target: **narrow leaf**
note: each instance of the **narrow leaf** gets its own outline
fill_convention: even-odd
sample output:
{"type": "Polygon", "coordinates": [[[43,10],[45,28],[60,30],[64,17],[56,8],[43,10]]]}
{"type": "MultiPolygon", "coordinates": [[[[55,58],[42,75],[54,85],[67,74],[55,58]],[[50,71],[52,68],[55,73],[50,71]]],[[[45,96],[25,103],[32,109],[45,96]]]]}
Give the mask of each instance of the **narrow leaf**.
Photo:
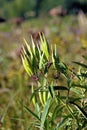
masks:
{"type": "Polygon", "coordinates": [[[73,64],[74,63],[81,66],[85,68],[87,68],[87,65],[84,64],[79,62],[74,62],[73,60],[73,64]]]}
{"type": "Polygon", "coordinates": [[[25,56],[25,54],[23,58],[23,56],[21,56],[23,65],[26,71],[29,75],[30,77],[33,73],[30,66],[30,65],[27,60],[25,56]]]}
{"type": "Polygon", "coordinates": [[[32,51],[29,44],[27,42],[25,38],[24,37],[24,41],[29,52],[31,56],[32,59],[33,56],[32,51]]]}
{"type": "Polygon", "coordinates": [[[87,113],[83,110],[85,109],[83,109],[78,105],[75,103],[71,101],[68,103],[70,103],[76,106],[78,109],[87,120],[87,113]]]}
{"type": "Polygon", "coordinates": [[[49,98],[46,103],[44,107],[41,119],[41,130],[43,128],[45,120],[46,120],[46,117],[48,113],[50,105],[51,99],[52,98],[49,98]]]}
{"type": "Polygon", "coordinates": [[[64,107],[65,106],[57,105],[54,110],[52,116],[52,121],[54,122],[55,119],[59,117],[58,116],[59,112],[62,112],[62,110],[64,107]]]}
{"type": "Polygon", "coordinates": [[[64,86],[53,86],[54,90],[67,90],[68,91],[69,90],[68,87],[64,86]]]}
{"type": "Polygon", "coordinates": [[[40,120],[40,119],[37,114],[32,111],[27,107],[26,106],[24,107],[25,109],[26,110],[31,114],[37,119],[40,120]]]}
{"type": "Polygon", "coordinates": [[[43,60],[44,54],[40,55],[39,67],[39,69],[42,69],[43,65],[43,60]]]}
{"type": "Polygon", "coordinates": [[[64,118],[63,119],[60,123],[57,124],[56,130],[61,130],[61,128],[63,128],[67,123],[68,122],[70,121],[68,119],[70,118],[68,116],[64,118]]]}
{"type": "Polygon", "coordinates": [[[40,35],[41,45],[41,49],[45,55],[48,61],[49,57],[49,51],[48,44],[44,35],[40,35]]]}

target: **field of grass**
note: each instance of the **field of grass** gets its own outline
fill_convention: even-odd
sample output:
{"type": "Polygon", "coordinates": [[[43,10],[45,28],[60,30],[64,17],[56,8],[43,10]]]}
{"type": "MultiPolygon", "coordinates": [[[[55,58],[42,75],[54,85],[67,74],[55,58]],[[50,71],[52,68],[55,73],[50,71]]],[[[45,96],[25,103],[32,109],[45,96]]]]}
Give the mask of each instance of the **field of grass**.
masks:
{"type": "Polygon", "coordinates": [[[30,102],[31,90],[31,80],[26,73],[24,69],[21,61],[20,54],[21,48],[24,44],[23,38],[26,38],[27,42],[28,40],[30,45],[31,44],[30,39],[31,34],[34,34],[34,38],[38,41],[37,36],[36,38],[37,33],[43,31],[51,47],[51,44],[56,44],[58,53],[62,61],[63,61],[72,68],[73,66],[72,60],[73,61],[78,61],[82,62],[83,60],[82,56],[87,54],[86,48],[87,48],[87,30],[86,23],[87,25],[87,20],[86,16],[81,15],[83,16],[67,16],[63,18],[57,17],[59,18],[47,18],[31,19],[27,21],[23,22],[21,26],[18,26],[12,23],[12,24],[7,22],[7,23],[0,24],[0,130],[27,130],[29,127],[31,123],[31,119],[32,117],[28,114],[24,108],[24,106],[29,106],[33,109],[30,102]],[[81,22],[84,16],[84,23],[81,22]]]}

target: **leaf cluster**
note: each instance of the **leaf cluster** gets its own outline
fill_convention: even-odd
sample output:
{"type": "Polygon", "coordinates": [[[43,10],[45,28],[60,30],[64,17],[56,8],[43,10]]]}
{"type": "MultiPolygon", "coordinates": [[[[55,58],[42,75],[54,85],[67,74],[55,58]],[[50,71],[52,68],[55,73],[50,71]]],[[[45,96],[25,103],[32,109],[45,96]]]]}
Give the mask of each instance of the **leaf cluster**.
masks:
{"type": "MultiPolygon", "coordinates": [[[[32,48],[24,38],[25,46],[22,50],[22,62],[26,71],[30,77],[33,77],[33,82],[37,82],[37,86],[32,85],[32,89],[31,102],[34,106],[34,112],[29,108],[26,105],[25,108],[29,113],[31,113],[35,120],[32,124],[32,130],[34,125],[34,127],[36,127],[41,130],[79,130],[86,130],[87,128],[87,100],[86,95],[87,97],[87,73],[86,68],[87,70],[87,66],[86,64],[74,61],[73,64],[78,65],[78,69],[77,72],[73,71],[74,70],[60,60],[59,56],[57,53],[57,49],[55,45],[54,50],[48,43],[44,35],[40,35],[40,43],[36,44],[31,37],[32,44],[32,48]],[[50,81],[51,71],[52,71],[57,74],[56,78],[52,77],[50,81]],[[59,79],[62,78],[62,81],[59,79]],[[64,84],[63,80],[64,81],[66,82],[64,84]],[[61,85],[58,83],[61,82],[61,85]]],[[[87,60],[87,56],[83,56],[84,59],[87,60]]]]}

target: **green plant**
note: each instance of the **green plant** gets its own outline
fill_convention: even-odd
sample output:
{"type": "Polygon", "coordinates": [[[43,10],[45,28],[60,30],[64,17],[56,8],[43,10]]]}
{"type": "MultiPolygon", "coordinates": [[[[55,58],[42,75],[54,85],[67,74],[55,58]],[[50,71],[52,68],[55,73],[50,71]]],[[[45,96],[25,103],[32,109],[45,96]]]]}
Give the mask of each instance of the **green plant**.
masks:
{"type": "MultiPolygon", "coordinates": [[[[30,113],[31,113],[35,120],[31,122],[32,126],[28,128],[30,129],[35,128],[35,127],[41,130],[86,130],[87,128],[87,100],[87,73],[86,71],[87,67],[84,63],[76,62],[72,62],[80,67],[77,68],[79,68],[77,72],[67,65],[61,61],[58,55],[56,47],[51,47],[53,46],[49,45],[44,35],[40,35],[40,41],[39,43],[35,43],[31,37],[32,45],[29,45],[25,39],[24,38],[25,45],[22,50],[21,58],[22,58],[23,65],[29,76],[33,78],[32,85],[32,93],[31,98],[30,100],[34,107],[33,111],[25,105],[25,109],[30,113]]],[[[83,56],[84,59],[87,60],[87,56],[83,56]]]]}

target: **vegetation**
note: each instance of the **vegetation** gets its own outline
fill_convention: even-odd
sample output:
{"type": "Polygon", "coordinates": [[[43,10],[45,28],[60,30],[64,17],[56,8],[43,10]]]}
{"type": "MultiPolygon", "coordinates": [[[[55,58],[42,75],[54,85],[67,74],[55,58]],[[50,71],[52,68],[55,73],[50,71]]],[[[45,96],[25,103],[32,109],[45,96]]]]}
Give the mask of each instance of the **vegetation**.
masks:
{"type": "MultiPolygon", "coordinates": [[[[51,0],[40,0],[41,2],[41,3],[39,2],[37,1],[39,0],[4,0],[0,2],[0,16],[7,18],[16,17],[23,17],[31,15],[32,10],[33,12],[37,12],[37,8],[41,14],[45,13],[46,15],[47,11],[48,11],[52,8],[56,6],[63,5],[61,6],[67,7],[74,1],[72,0],[60,0],[62,1],[56,0],[57,1],[51,0]],[[40,3],[40,8],[39,6],[38,2],[39,3],[40,3]]],[[[87,0],[73,0],[76,1],[87,2],[87,0]]]]}
{"type": "MultiPolygon", "coordinates": [[[[48,59],[51,63],[53,60],[52,55],[53,49],[55,53],[55,45],[58,56],[60,65],[63,65],[63,67],[67,68],[68,74],[71,82],[71,86],[69,96],[69,100],[75,103],[86,112],[86,102],[87,104],[86,97],[86,88],[79,88],[86,84],[86,77],[84,82],[84,75],[86,76],[86,68],[87,61],[86,63],[87,50],[86,52],[87,46],[87,30],[86,26],[87,24],[87,20],[86,16],[81,14],[77,16],[72,15],[63,17],[58,17],[52,18],[44,17],[44,21],[42,17],[35,19],[30,19],[22,22],[20,26],[16,25],[16,23],[10,23],[8,22],[0,24],[0,130],[27,130],[30,128],[36,130],[40,128],[36,128],[37,124],[41,125],[41,119],[40,121],[35,117],[31,115],[29,110],[33,111],[33,114],[36,113],[39,104],[40,110],[40,119],[46,103],[46,99],[44,103],[44,95],[47,94],[47,98],[51,97],[51,101],[54,105],[50,108],[48,108],[48,112],[45,117],[49,125],[47,126],[52,125],[52,121],[48,122],[48,121],[52,119],[52,115],[57,104],[60,103],[61,107],[61,111],[64,110],[64,112],[59,112],[57,117],[53,117],[55,122],[53,122],[53,128],[55,123],[59,123],[62,121],[61,117],[64,119],[66,115],[70,115],[70,118],[67,118],[67,126],[69,130],[69,125],[68,123],[69,119],[72,124],[76,123],[73,127],[77,128],[80,127],[84,130],[86,126],[83,127],[83,121],[85,125],[86,118],[79,108],[77,111],[77,106],[68,101],[65,97],[68,95],[68,90],[49,90],[55,86],[60,86],[65,87],[64,89],[70,85],[67,83],[67,79],[62,71],[60,73],[61,68],[58,69],[58,76],[57,73],[57,69],[55,65],[51,65],[47,73],[46,72],[44,78],[43,71],[42,67],[42,72],[37,69],[37,71],[41,76],[41,82],[37,84],[38,80],[34,80],[38,77],[30,77],[25,71],[21,61],[20,52],[22,45],[26,46],[23,40],[25,38],[29,45],[32,51],[32,43],[29,37],[32,35],[35,44],[41,42],[37,36],[38,32],[44,32],[48,42],[50,52],[49,53],[50,55],[48,59]],[[57,95],[65,104],[66,107],[67,105],[72,109],[72,113],[77,119],[79,123],[78,125],[74,119],[69,111],[64,107],[62,103],[59,99],[55,100],[57,95]],[[34,99],[36,95],[38,98],[35,103],[38,103],[37,107],[35,110],[34,99]],[[37,92],[43,91],[42,98],[43,100],[42,103],[39,97],[42,94],[37,92]],[[45,94],[43,88],[39,88],[43,82],[44,87],[46,93],[45,94]],[[73,63],[72,61],[78,62],[85,65],[78,65],[77,63],[73,63]],[[77,100],[70,100],[74,98],[80,98],[77,100]],[[72,83],[80,84],[79,87],[72,83]],[[47,81],[46,76],[48,72],[47,81]],[[31,125],[33,120],[33,126],[31,125]],[[50,92],[53,92],[52,95],[50,92]],[[83,119],[82,121],[81,116],[83,119]],[[81,78],[82,75],[82,80],[81,78]],[[57,78],[59,79],[54,79],[57,78]],[[85,104],[80,104],[83,103],[85,104]]],[[[65,124],[64,126],[61,126],[60,130],[64,129],[65,124]]],[[[47,62],[47,58],[46,60],[43,62],[47,62]]],[[[50,105],[50,101],[48,101],[50,105]]],[[[55,112],[54,114],[56,114],[56,110],[55,112]]],[[[36,60],[39,61],[39,59],[36,60]]]]}
{"type": "MultiPolygon", "coordinates": [[[[65,63],[61,62],[61,61],[57,53],[56,46],[55,46],[54,50],[52,46],[50,50],[50,48],[44,36],[45,35],[40,36],[40,43],[39,45],[34,43],[33,38],[32,41],[32,48],[29,46],[25,39],[24,40],[26,45],[25,49],[23,46],[22,55],[22,60],[24,67],[27,72],[29,76],[33,78],[32,86],[32,90],[31,101],[33,102],[34,108],[34,112],[31,110],[26,106],[25,107],[26,110],[33,115],[35,119],[31,126],[33,126],[38,128],[41,130],[63,130],[61,129],[74,130],[78,129],[80,130],[84,129],[86,130],[87,128],[87,114],[86,110],[87,106],[86,102],[87,90],[87,82],[86,77],[87,79],[87,75],[86,68],[87,70],[87,65],[84,64],[79,62],[72,62],[78,65],[80,67],[78,72],[73,71],[72,69],[68,67],[65,63]],[[60,79],[60,78],[64,78],[65,82],[65,84],[63,84],[59,85],[60,79]],[[52,70],[54,74],[54,77],[52,77],[51,72],[52,70]],[[36,79],[36,86],[33,84],[36,79]]],[[[86,56],[82,57],[87,60],[86,56]]]]}

